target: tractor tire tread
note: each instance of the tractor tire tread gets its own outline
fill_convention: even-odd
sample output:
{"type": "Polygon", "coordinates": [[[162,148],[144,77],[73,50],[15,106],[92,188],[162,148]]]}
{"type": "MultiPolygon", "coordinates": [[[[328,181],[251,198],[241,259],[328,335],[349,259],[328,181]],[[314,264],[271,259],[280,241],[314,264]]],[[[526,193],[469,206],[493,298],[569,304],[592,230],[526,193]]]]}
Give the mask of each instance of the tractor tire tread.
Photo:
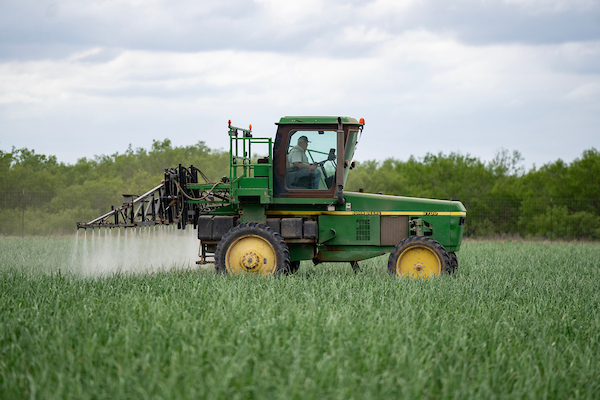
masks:
{"type": "Polygon", "coordinates": [[[300,267],[300,261],[291,261],[289,264],[289,268],[287,273],[288,275],[292,275],[297,273],[300,267]]]}
{"type": "Polygon", "coordinates": [[[448,272],[450,275],[454,275],[457,273],[458,267],[458,261],[457,256],[455,252],[449,252],[450,262],[450,267],[448,271],[448,272]]]}
{"type": "Polygon", "coordinates": [[[290,263],[289,247],[281,235],[271,228],[263,224],[252,222],[247,222],[236,226],[230,229],[221,239],[217,245],[215,253],[215,270],[217,274],[227,274],[227,269],[225,263],[225,256],[230,245],[238,238],[248,235],[257,235],[269,241],[273,246],[277,255],[278,260],[276,269],[274,272],[275,275],[285,274],[289,273],[290,263]]]}
{"type": "Polygon", "coordinates": [[[451,268],[451,257],[442,244],[430,237],[426,236],[409,236],[398,243],[391,252],[388,261],[388,269],[389,273],[395,276],[396,274],[396,261],[400,254],[408,247],[420,242],[436,252],[441,259],[442,263],[441,270],[441,274],[448,274],[452,273],[451,268]]]}

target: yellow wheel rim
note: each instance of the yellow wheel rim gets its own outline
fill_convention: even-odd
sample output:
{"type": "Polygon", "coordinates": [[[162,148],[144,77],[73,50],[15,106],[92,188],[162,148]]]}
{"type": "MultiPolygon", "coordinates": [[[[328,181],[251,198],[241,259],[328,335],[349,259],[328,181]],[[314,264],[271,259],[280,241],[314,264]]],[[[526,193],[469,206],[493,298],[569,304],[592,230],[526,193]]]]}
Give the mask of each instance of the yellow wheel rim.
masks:
{"type": "Polygon", "coordinates": [[[437,255],[429,248],[422,246],[412,246],[401,253],[396,263],[396,274],[404,276],[426,278],[441,275],[441,261],[437,255]]]}
{"type": "Polygon", "coordinates": [[[273,274],[277,266],[277,256],[274,247],[265,239],[259,236],[253,235],[249,235],[236,239],[229,247],[225,256],[225,265],[229,273],[233,275],[250,273],[260,275],[269,275],[273,274]]]}

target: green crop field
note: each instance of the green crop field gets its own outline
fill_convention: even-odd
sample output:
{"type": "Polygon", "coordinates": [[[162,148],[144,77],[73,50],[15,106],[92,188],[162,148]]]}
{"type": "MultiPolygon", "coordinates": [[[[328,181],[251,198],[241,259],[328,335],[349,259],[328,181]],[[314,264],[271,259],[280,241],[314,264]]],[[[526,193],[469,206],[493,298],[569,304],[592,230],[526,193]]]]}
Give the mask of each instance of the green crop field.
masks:
{"type": "Polygon", "coordinates": [[[39,398],[117,399],[122,398],[184,399],[321,398],[357,399],[374,398],[458,399],[469,398],[600,398],[600,244],[583,243],[466,242],[459,254],[460,270],[457,276],[426,280],[402,279],[388,276],[385,257],[360,263],[363,271],[355,276],[349,265],[303,263],[297,276],[270,278],[216,276],[211,269],[199,269],[185,259],[196,244],[187,237],[174,235],[172,239],[132,234],[128,237],[28,238],[0,238],[0,399],[39,398]]]}

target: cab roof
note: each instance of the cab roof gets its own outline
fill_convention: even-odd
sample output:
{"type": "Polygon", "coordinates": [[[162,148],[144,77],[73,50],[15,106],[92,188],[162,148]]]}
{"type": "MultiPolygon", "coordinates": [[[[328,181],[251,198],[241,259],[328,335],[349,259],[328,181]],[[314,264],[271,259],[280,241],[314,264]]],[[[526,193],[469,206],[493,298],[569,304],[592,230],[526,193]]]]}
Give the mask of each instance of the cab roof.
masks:
{"type": "Polygon", "coordinates": [[[342,124],[348,124],[363,125],[354,118],[348,117],[326,116],[286,116],[281,118],[279,122],[275,125],[286,124],[295,124],[312,125],[333,124],[337,124],[340,117],[342,124]]]}

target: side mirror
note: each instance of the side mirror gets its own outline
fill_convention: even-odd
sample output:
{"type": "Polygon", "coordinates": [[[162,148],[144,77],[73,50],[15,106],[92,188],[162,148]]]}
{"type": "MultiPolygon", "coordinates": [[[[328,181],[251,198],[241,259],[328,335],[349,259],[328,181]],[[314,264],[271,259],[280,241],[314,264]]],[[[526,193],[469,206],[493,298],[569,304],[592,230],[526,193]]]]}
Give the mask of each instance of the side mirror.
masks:
{"type": "Polygon", "coordinates": [[[331,148],[329,152],[327,160],[330,161],[332,161],[336,159],[335,152],[335,148],[331,148]]]}

